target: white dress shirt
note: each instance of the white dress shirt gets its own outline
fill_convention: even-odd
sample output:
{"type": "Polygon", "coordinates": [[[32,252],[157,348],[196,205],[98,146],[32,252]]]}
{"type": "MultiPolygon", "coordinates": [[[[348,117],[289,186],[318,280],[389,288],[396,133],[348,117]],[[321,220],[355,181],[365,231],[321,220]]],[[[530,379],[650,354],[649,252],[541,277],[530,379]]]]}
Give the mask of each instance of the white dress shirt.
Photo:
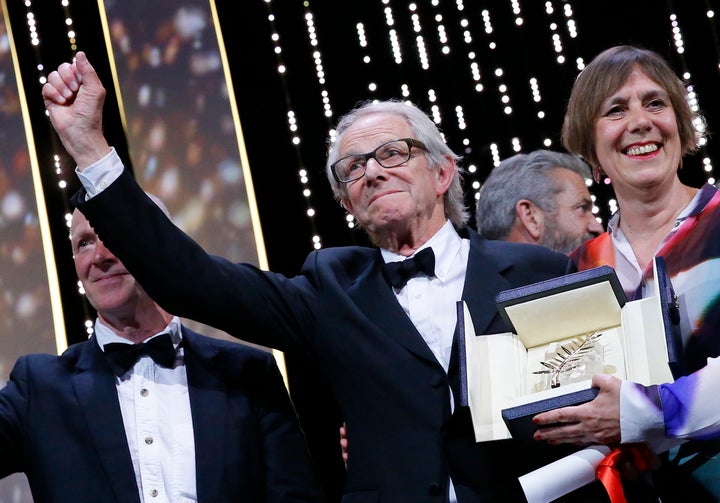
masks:
{"type": "MultiPolygon", "coordinates": [[[[127,374],[115,378],[121,412],[141,503],[188,503],[197,501],[194,439],[186,369],[184,362],[184,349],[179,347],[174,368],[165,368],[158,365],[147,355],[141,357],[127,374]]],[[[95,323],[95,336],[100,347],[112,342],[131,343],[127,340],[117,335],[98,318],[95,323]]],[[[174,317],[162,333],[169,333],[176,348],[182,339],[179,318],[174,317]]]]}
{"type": "MultiPolygon", "coordinates": [[[[456,302],[461,300],[469,252],[469,240],[460,238],[449,220],[426,244],[416,251],[431,247],[435,256],[435,277],[430,278],[423,275],[412,277],[402,289],[393,289],[400,304],[418,330],[438,361],[447,372],[449,365],[454,331],[457,319],[456,310],[456,302]]],[[[405,260],[407,257],[382,249],[382,256],[386,263],[405,260]]]]}

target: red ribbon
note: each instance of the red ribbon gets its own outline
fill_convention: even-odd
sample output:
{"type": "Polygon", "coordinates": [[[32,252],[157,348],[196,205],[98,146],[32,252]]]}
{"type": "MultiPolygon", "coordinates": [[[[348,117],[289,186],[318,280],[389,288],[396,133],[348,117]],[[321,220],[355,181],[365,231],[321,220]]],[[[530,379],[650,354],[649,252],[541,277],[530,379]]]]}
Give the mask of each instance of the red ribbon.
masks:
{"type": "Polygon", "coordinates": [[[596,468],[596,473],[598,478],[604,486],[609,496],[611,503],[626,503],[626,499],[624,493],[622,485],[622,479],[619,467],[624,463],[630,463],[632,467],[640,471],[644,471],[648,469],[653,465],[655,458],[654,453],[648,448],[646,444],[624,444],[613,449],[599,464],[596,468]]]}

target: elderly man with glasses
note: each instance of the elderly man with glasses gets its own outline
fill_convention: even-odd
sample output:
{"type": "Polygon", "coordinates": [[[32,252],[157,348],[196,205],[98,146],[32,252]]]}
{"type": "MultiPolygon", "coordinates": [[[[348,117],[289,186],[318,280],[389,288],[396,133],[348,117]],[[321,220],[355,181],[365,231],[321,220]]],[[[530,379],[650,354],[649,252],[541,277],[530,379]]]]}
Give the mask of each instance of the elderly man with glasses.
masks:
{"type": "Polygon", "coordinates": [[[468,228],[457,156],[449,149],[436,125],[417,107],[397,101],[362,104],[341,119],[327,160],[327,174],[337,199],[367,232],[376,248],[349,246],[312,251],[298,276],[292,278],[209,255],[169,221],[140,188],[104,138],[100,127],[104,88],[84,54],[79,53],[74,64],[66,63],[50,74],[42,92],[52,123],[81,172],[85,191],[77,197],[79,207],[105,242],[164,308],[256,343],[307,357],[327,375],[347,424],[350,452],[344,501],[439,502],[524,501],[517,477],[547,461],[548,449],[540,451],[508,441],[475,443],[468,412],[454,391],[458,370],[453,341],[457,300],[466,301],[478,334],[508,331],[494,304],[498,291],[559,276],[573,269],[567,257],[541,247],[485,240],[468,228]],[[422,256],[422,272],[411,266],[414,256],[422,256]]]}

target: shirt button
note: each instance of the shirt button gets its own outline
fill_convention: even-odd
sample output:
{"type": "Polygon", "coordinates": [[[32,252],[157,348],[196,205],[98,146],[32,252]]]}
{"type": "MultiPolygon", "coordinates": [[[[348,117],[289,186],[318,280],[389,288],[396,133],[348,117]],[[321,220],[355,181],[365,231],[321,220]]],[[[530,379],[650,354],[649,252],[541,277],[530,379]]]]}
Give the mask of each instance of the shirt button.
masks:
{"type": "Polygon", "coordinates": [[[148,396],[149,392],[147,389],[143,388],[140,392],[141,396],[144,397],[148,396]]]}
{"type": "Polygon", "coordinates": [[[149,436],[144,439],[146,440],[144,440],[147,445],[151,445],[153,442],[153,438],[149,436]]]}
{"type": "Polygon", "coordinates": [[[153,489],[150,491],[150,495],[153,497],[157,497],[158,495],[158,491],[157,489],[153,489]]]}
{"type": "Polygon", "coordinates": [[[107,188],[108,184],[106,180],[105,182],[104,179],[99,185],[100,189],[104,189],[107,188]]]}

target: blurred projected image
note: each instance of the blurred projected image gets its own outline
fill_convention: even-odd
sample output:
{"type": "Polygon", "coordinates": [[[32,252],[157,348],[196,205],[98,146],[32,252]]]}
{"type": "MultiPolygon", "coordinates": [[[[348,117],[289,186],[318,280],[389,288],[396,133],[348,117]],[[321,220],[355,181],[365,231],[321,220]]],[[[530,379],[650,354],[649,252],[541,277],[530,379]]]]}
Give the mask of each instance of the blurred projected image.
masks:
{"type": "Polygon", "coordinates": [[[146,190],[159,196],[167,205],[176,223],[211,252],[238,261],[258,262],[244,177],[240,158],[236,125],[233,121],[217,38],[207,0],[156,0],[152,2],[138,0],[106,1],[106,8],[125,116],[131,159],[136,177],[146,190]]]}
{"type": "MultiPolygon", "coordinates": [[[[25,136],[16,82],[8,44],[0,44],[0,72],[4,83],[0,88],[0,201],[0,384],[4,386],[10,370],[18,356],[32,352],[56,352],[46,270],[29,154],[25,136]]],[[[5,25],[0,11],[0,39],[6,38],[5,25]]]]}
{"type": "MultiPolygon", "coordinates": [[[[3,83],[0,87],[0,191],[0,387],[5,386],[15,360],[22,354],[42,352],[55,353],[56,347],[49,296],[47,272],[45,265],[29,155],[24,130],[17,87],[3,13],[0,9],[0,75],[3,83]]],[[[33,501],[24,475],[13,475],[0,481],[0,502],[29,503],[33,501]]]]}
{"type": "MultiPolygon", "coordinates": [[[[158,196],[166,203],[174,222],[210,252],[237,262],[259,263],[240,151],[245,145],[239,145],[239,126],[233,119],[218,41],[208,0],[105,1],[113,53],[127,125],[127,138],[134,174],[145,190],[158,196]]],[[[186,319],[187,326],[209,335],[233,339],[223,332],[186,319]]]]}

